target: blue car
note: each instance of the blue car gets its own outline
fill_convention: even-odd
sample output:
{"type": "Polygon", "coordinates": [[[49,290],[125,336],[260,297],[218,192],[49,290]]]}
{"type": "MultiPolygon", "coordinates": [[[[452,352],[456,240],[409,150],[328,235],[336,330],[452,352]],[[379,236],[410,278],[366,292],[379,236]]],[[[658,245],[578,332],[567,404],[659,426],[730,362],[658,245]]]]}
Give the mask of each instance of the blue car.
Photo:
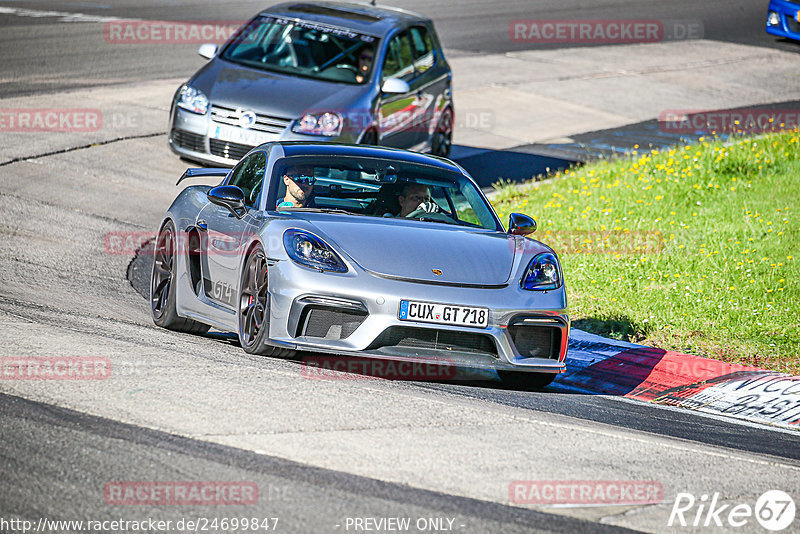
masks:
{"type": "Polygon", "coordinates": [[[210,60],[176,92],[171,109],[169,142],[172,150],[184,158],[209,164],[232,166],[255,146],[274,141],[316,141],[396,147],[447,157],[450,151],[454,114],[451,92],[451,72],[431,20],[404,10],[347,3],[300,3],[290,2],[267,8],[247,23],[221,48],[209,43],[200,47],[200,54],[210,60]]]}
{"type": "Polygon", "coordinates": [[[800,40],[800,3],[789,2],[784,0],[771,0],[768,10],[766,26],[766,31],[771,34],[795,40],[800,40]]]}

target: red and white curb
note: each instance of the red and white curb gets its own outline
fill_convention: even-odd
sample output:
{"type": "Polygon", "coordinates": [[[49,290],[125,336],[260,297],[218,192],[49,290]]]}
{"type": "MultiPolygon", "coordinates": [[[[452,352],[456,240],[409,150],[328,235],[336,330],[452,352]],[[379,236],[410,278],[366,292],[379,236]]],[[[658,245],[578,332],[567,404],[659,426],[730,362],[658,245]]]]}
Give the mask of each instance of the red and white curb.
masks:
{"type": "Polygon", "coordinates": [[[557,388],[592,394],[613,395],[648,402],[677,407],[791,429],[800,430],[800,377],[754,367],[750,367],[613,340],[574,329],[570,332],[570,343],[567,358],[567,371],[558,377],[554,384],[557,388]]]}

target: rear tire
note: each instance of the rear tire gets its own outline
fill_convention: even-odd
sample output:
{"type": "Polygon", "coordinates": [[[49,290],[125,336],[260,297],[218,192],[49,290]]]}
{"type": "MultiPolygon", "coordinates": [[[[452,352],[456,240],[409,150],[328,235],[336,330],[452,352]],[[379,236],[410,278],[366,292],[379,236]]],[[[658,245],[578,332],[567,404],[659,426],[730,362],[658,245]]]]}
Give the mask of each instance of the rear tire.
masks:
{"type": "Polygon", "coordinates": [[[153,320],[156,325],[170,330],[194,334],[203,334],[209,330],[209,326],[187,318],[180,317],[176,310],[176,286],[175,279],[176,259],[179,253],[175,227],[172,221],[167,221],[163,226],[156,239],[154,250],[154,259],[151,277],[151,288],[150,297],[153,320]]]}
{"type": "Polygon", "coordinates": [[[280,348],[267,344],[269,328],[269,303],[268,278],[266,257],[261,246],[257,245],[249,254],[245,262],[239,290],[238,323],[238,332],[240,344],[244,351],[250,354],[269,356],[286,357],[292,356],[295,350],[280,348]]]}
{"type": "Polygon", "coordinates": [[[498,371],[498,375],[502,381],[504,385],[514,389],[526,391],[534,391],[541,390],[553,382],[557,375],[555,374],[536,373],[509,371],[498,371]]]}

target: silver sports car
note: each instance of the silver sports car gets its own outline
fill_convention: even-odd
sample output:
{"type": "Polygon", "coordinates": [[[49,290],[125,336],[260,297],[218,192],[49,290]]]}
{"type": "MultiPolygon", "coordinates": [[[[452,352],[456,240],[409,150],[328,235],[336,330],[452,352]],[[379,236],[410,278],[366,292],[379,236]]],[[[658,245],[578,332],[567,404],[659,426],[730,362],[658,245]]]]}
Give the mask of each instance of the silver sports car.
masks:
{"type": "Polygon", "coordinates": [[[299,350],[349,357],[363,357],[496,370],[500,377],[518,387],[543,387],[564,369],[569,327],[562,269],[552,248],[526,237],[537,227],[532,218],[512,213],[507,232],[483,194],[463,168],[445,159],[396,149],[320,143],[274,142],[255,147],[232,169],[188,169],[183,177],[224,176],[221,186],[189,186],[180,193],[165,215],[156,240],[151,286],[152,315],[157,325],[174,330],[202,333],[211,327],[236,334],[247,353],[287,356],[299,350]]]}

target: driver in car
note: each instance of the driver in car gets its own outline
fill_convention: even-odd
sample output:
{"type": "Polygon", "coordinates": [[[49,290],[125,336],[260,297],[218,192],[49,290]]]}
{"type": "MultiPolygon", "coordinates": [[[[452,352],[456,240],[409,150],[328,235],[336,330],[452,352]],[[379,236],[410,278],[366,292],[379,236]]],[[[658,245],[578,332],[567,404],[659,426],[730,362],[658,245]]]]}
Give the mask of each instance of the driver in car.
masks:
{"type": "Polygon", "coordinates": [[[398,202],[401,208],[398,217],[406,217],[415,212],[434,213],[440,211],[438,205],[432,200],[429,187],[425,185],[416,183],[409,183],[403,187],[398,197],[398,202]]]}
{"type": "Polygon", "coordinates": [[[277,208],[296,207],[313,207],[313,191],[315,180],[313,166],[302,165],[287,168],[282,178],[286,187],[286,191],[284,197],[278,201],[277,208]]]}
{"type": "Polygon", "coordinates": [[[363,47],[358,57],[358,63],[356,81],[359,83],[363,83],[367,78],[367,76],[371,68],[374,57],[374,48],[370,45],[363,47]]]}

